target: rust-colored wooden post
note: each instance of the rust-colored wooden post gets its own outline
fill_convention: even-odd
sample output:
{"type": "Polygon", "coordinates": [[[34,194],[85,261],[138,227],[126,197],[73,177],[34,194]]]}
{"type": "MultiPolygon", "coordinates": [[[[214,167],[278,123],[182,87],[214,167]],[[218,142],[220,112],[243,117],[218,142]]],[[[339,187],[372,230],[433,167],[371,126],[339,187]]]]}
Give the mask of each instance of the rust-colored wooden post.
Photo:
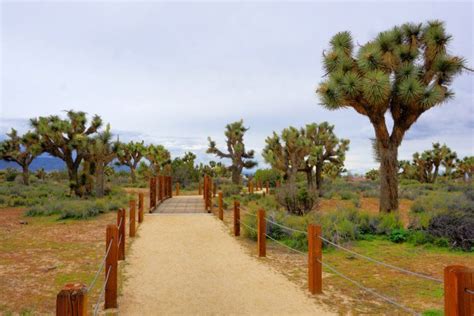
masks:
{"type": "Polygon", "coordinates": [[[117,215],[118,238],[118,260],[124,260],[125,258],[125,246],[126,232],[125,228],[126,222],[126,214],[125,209],[122,208],[118,210],[117,215]]]}
{"type": "Polygon", "coordinates": [[[236,236],[240,236],[240,202],[236,200],[234,200],[234,235],[236,236]]]}
{"type": "Polygon", "coordinates": [[[220,220],[223,220],[223,193],[221,190],[218,194],[218,205],[219,209],[218,212],[218,216],[220,220]]]}
{"type": "Polygon", "coordinates": [[[150,177],[149,182],[149,203],[150,209],[152,209],[156,206],[155,203],[154,192],[153,188],[154,186],[154,182],[156,182],[155,178],[154,177],[150,177]]]}
{"type": "Polygon", "coordinates": [[[446,266],[444,270],[444,283],[445,305],[445,316],[469,316],[474,315],[474,291],[474,270],[464,266],[457,265],[446,266]],[[473,291],[470,294],[469,291],[473,291]]]}
{"type": "Polygon", "coordinates": [[[253,181],[250,181],[250,193],[253,194],[254,192],[254,185],[253,181]]]}
{"type": "Polygon", "coordinates": [[[118,256],[117,246],[118,238],[118,229],[116,225],[111,224],[107,226],[106,233],[106,252],[110,245],[110,249],[106,258],[105,275],[105,280],[107,280],[105,287],[105,302],[104,309],[113,308],[117,308],[117,278],[118,256]]]}
{"type": "Polygon", "coordinates": [[[143,193],[140,192],[138,196],[139,197],[138,202],[138,222],[141,223],[143,222],[144,214],[144,203],[143,199],[144,199],[143,193]]]}
{"type": "Polygon", "coordinates": [[[212,179],[213,178],[209,177],[208,184],[208,191],[207,195],[208,199],[208,204],[209,210],[208,208],[208,213],[212,213],[213,209],[213,205],[212,188],[213,184],[212,179]]]}
{"type": "Polygon", "coordinates": [[[63,288],[57,295],[56,302],[56,316],[86,316],[87,314],[88,299],[87,298],[87,285],[80,283],[67,283],[63,288]]]}
{"type": "Polygon", "coordinates": [[[268,194],[269,194],[269,181],[266,181],[265,193],[268,194]]]}
{"type": "Polygon", "coordinates": [[[266,255],[266,229],[265,210],[261,208],[258,212],[257,222],[258,230],[257,242],[258,248],[258,253],[259,257],[265,257],[266,255]]]}
{"type": "Polygon", "coordinates": [[[176,191],[175,195],[178,196],[180,195],[180,186],[179,182],[177,183],[176,183],[175,187],[176,191]]]}
{"type": "Polygon", "coordinates": [[[202,185],[200,180],[198,183],[198,195],[202,195],[202,185]]]}
{"type": "Polygon", "coordinates": [[[322,250],[321,229],[320,225],[309,224],[308,227],[308,283],[309,291],[313,294],[322,294],[322,250]]]}
{"type": "Polygon", "coordinates": [[[130,237],[135,237],[136,233],[136,202],[135,200],[131,200],[129,201],[130,213],[130,222],[129,233],[130,237]]]}

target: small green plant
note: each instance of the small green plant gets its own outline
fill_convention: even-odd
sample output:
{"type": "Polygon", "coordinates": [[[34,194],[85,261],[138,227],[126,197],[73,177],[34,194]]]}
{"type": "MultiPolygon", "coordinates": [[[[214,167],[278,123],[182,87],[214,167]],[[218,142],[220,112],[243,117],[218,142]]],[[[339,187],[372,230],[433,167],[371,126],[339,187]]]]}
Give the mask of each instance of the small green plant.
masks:
{"type": "Polygon", "coordinates": [[[396,229],[392,230],[389,236],[389,240],[390,240],[395,243],[402,243],[408,240],[408,231],[404,230],[406,229],[400,228],[402,229],[396,229]]]}

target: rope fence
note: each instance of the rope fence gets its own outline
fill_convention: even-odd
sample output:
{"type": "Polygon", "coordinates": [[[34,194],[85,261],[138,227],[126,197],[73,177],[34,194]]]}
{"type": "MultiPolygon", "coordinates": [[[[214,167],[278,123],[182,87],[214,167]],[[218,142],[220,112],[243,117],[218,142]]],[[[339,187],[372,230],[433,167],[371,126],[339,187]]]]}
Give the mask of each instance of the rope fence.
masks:
{"type": "MultiPolygon", "coordinates": [[[[117,223],[107,225],[106,230],[106,248],[105,253],[101,260],[90,284],[87,286],[81,283],[67,283],[58,294],[56,300],[56,316],[88,315],[88,301],[87,296],[91,293],[93,288],[97,285],[101,272],[105,270],[104,283],[100,290],[99,295],[92,314],[97,315],[99,311],[102,301],[104,301],[104,309],[117,308],[118,284],[118,261],[125,260],[126,226],[126,210],[122,208],[117,211],[117,223]]],[[[130,237],[134,237],[136,233],[136,220],[138,216],[138,223],[143,223],[144,205],[144,194],[140,192],[138,195],[138,215],[136,212],[136,199],[131,199],[129,205],[129,233],[130,237]]]]}
{"type": "Polygon", "coordinates": [[[288,250],[303,256],[308,256],[308,286],[311,293],[316,294],[322,293],[322,267],[369,294],[412,315],[421,315],[417,311],[357,281],[346,275],[328,263],[322,260],[322,246],[323,242],[358,257],[379,265],[408,275],[435,282],[439,284],[444,284],[445,300],[445,316],[474,315],[474,301],[471,296],[474,295],[474,273],[472,269],[464,266],[449,266],[444,269],[444,281],[440,279],[390,264],[361,254],[323,237],[320,225],[309,224],[307,232],[283,225],[265,216],[265,211],[261,208],[256,215],[241,205],[239,201],[234,200],[234,236],[240,236],[240,225],[257,234],[257,250],[260,257],[266,257],[266,246],[265,239],[269,239],[288,250]],[[286,244],[267,233],[267,223],[278,227],[288,232],[307,235],[308,240],[308,252],[301,251],[286,244]],[[256,229],[240,219],[240,210],[245,211],[245,215],[256,219],[256,229]]]}

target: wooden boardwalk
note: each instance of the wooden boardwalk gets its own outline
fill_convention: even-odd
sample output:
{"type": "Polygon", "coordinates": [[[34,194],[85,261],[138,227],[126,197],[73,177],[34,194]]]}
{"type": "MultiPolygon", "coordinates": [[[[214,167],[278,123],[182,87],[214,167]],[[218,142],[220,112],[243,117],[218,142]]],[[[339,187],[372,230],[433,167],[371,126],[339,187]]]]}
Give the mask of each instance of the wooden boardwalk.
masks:
{"type": "Polygon", "coordinates": [[[166,200],[157,207],[152,213],[167,213],[171,214],[192,213],[206,213],[204,209],[204,204],[202,196],[177,196],[166,200]]]}

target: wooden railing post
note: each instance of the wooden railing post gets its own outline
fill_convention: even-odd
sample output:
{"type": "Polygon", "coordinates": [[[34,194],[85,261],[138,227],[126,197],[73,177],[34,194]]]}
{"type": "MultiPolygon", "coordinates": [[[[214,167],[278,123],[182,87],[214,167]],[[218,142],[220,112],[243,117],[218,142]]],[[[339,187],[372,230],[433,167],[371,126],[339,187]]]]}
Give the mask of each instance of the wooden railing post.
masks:
{"type": "Polygon", "coordinates": [[[213,205],[212,188],[212,183],[213,185],[212,179],[213,178],[209,177],[208,182],[208,191],[207,195],[208,201],[208,213],[212,213],[213,209],[213,205]]]}
{"type": "Polygon", "coordinates": [[[156,183],[156,179],[152,176],[149,181],[149,203],[150,209],[152,209],[156,206],[155,204],[154,189],[154,183],[156,183]]]}
{"type": "Polygon", "coordinates": [[[236,236],[240,236],[240,202],[236,200],[234,200],[234,235],[236,236]]]}
{"type": "Polygon", "coordinates": [[[88,299],[87,298],[87,285],[80,283],[67,283],[63,288],[57,295],[56,302],[56,316],[86,316],[87,314],[88,299]]]}
{"type": "Polygon", "coordinates": [[[218,216],[220,220],[223,220],[223,193],[221,190],[218,194],[218,205],[219,209],[218,212],[218,216]]]}
{"type": "Polygon", "coordinates": [[[266,194],[269,194],[269,181],[266,181],[266,186],[265,190],[266,194]]]}
{"type": "Polygon", "coordinates": [[[253,194],[254,192],[254,185],[253,181],[250,181],[250,194],[253,194]]]}
{"type": "Polygon", "coordinates": [[[122,208],[118,210],[117,215],[118,238],[119,241],[118,246],[118,260],[124,260],[125,258],[125,246],[126,232],[125,228],[126,222],[126,214],[125,209],[122,208]]]}
{"type": "Polygon", "coordinates": [[[257,240],[258,250],[258,256],[261,257],[265,257],[266,255],[266,229],[265,210],[261,208],[258,212],[257,222],[258,230],[257,240]]]}
{"type": "Polygon", "coordinates": [[[135,237],[136,231],[136,202],[135,200],[131,200],[129,201],[130,211],[130,222],[129,233],[130,237],[135,237]]]}
{"type": "Polygon", "coordinates": [[[474,270],[464,266],[457,265],[446,266],[444,270],[444,283],[445,305],[445,316],[469,316],[474,315],[474,294],[467,292],[470,291],[474,291],[474,270]]]}
{"type": "Polygon", "coordinates": [[[118,229],[116,225],[111,224],[107,226],[106,233],[106,252],[111,243],[110,249],[106,258],[105,275],[105,280],[107,280],[105,287],[105,302],[104,309],[113,308],[117,308],[117,278],[118,256],[117,246],[118,240],[118,229]]]}
{"type": "Polygon", "coordinates": [[[144,214],[144,198],[143,193],[140,192],[138,196],[139,197],[138,202],[138,222],[141,223],[143,222],[144,214]]]}
{"type": "Polygon", "coordinates": [[[313,294],[322,294],[322,250],[321,229],[320,225],[309,224],[308,227],[308,283],[309,291],[313,294]]]}
{"type": "Polygon", "coordinates": [[[178,181],[176,184],[176,194],[174,195],[179,196],[180,194],[180,185],[178,181]]]}

